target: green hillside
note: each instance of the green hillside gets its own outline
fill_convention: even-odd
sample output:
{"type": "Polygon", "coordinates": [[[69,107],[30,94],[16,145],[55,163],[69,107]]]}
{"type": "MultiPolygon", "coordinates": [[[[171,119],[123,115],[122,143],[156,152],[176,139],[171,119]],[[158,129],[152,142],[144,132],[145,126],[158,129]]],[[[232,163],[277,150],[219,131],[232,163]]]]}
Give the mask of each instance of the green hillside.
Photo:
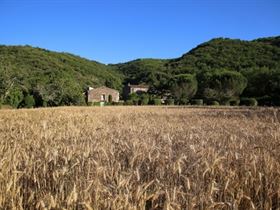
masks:
{"type": "Polygon", "coordinates": [[[204,103],[237,104],[241,98],[256,98],[260,105],[280,105],[280,36],[256,39],[251,41],[244,41],[236,39],[216,38],[197,46],[187,53],[178,58],[172,59],[139,59],[125,63],[106,65],[66,53],[59,53],[28,46],[0,46],[0,99],[2,104],[9,104],[15,107],[21,107],[30,104],[36,106],[80,105],[85,103],[83,92],[87,86],[99,86],[104,85],[121,91],[124,84],[128,82],[134,84],[145,83],[151,86],[149,94],[155,98],[166,97],[174,99],[176,104],[187,104],[193,99],[203,99],[204,103]]]}
{"type": "MultiPolygon", "coordinates": [[[[158,89],[164,90],[163,93],[164,94],[172,89],[174,85],[170,84],[170,80],[174,82],[174,77],[181,76],[195,75],[198,83],[197,91],[194,97],[217,101],[225,103],[231,98],[248,97],[255,97],[260,100],[260,104],[267,105],[280,105],[279,93],[280,55],[280,36],[276,37],[263,38],[251,41],[245,41],[234,39],[216,38],[202,44],[193,49],[179,58],[167,60],[160,60],[142,59],[122,64],[116,65],[118,71],[124,73],[127,80],[131,80],[136,83],[147,83],[158,89]],[[238,77],[244,82],[242,76],[246,78],[246,85],[242,84],[244,87],[242,91],[238,91],[231,95],[224,92],[235,92],[229,84],[233,85],[232,77],[238,77]],[[209,90],[211,93],[209,96],[209,90]]],[[[178,85],[183,86],[184,84],[178,85]]]]}
{"type": "Polygon", "coordinates": [[[37,106],[47,105],[50,106],[77,104],[83,104],[84,102],[83,90],[88,86],[95,86],[106,85],[113,88],[121,89],[122,83],[122,76],[117,72],[112,70],[107,66],[103,64],[66,53],[58,53],[38,48],[34,48],[29,46],[0,46],[0,93],[2,101],[7,102],[14,106],[18,106],[18,101],[21,101],[24,96],[30,94],[35,96],[37,106]]]}

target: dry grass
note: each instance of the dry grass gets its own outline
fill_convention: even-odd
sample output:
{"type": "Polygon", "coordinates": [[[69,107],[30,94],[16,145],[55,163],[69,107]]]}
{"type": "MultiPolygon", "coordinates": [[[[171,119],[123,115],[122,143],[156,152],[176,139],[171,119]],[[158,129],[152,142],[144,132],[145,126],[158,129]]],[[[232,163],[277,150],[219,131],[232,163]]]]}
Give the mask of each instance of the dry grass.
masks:
{"type": "Polygon", "coordinates": [[[228,109],[141,107],[98,107],[94,108],[68,108],[25,110],[0,110],[0,209],[138,209],[280,209],[280,112],[276,109],[228,109]]]}

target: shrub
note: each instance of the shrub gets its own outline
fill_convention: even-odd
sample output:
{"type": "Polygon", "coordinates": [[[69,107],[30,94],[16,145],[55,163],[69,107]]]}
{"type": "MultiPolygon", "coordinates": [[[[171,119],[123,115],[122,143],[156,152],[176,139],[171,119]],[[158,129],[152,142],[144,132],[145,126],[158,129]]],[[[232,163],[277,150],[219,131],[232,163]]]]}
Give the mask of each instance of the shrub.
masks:
{"type": "Polygon", "coordinates": [[[142,105],[148,105],[149,101],[149,98],[141,98],[143,99],[139,100],[139,104],[142,105]]]}
{"type": "Polygon", "coordinates": [[[113,105],[113,103],[111,102],[105,102],[105,105],[108,106],[113,105]]]}
{"type": "Polygon", "coordinates": [[[124,104],[127,105],[134,105],[133,100],[126,100],[124,104]]]}
{"type": "Polygon", "coordinates": [[[192,105],[203,105],[203,99],[192,99],[191,102],[192,105]]]}
{"type": "Polygon", "coordinates": [[[116,106],[123,105],[124,105],[124,102],[122,101],[118,101],[120,102],[113,102],[110,104],[116,106]]]}
{"type": "Polygon", "coordinates": [[[91,106],[103,106],[104,104],[104,102],[89,102],[88,105],[91,106]]]}
{"type": "Polygon", "coordinates": [[[179,105],[187,105],[189,102],[190,101],[186,98],[182,98],[178,100],[177,103],[179,105]]]}
{"type": "Polygon", "coordinates": [[[251,106],[257,106],[258,104],[257,100],[254,98],[241,98],[240,103],[240,105],[251,106]]]}
{"type": "Polygon", "coordinates": [[[197,83],[196,75],[188,74],[180,74],[173,77],[169,80],[167,85],[169,88],[173,97],[174,97],[179,101],[183,98],[191,98],[196,94],[198,86],[198,81],[197,83]]]}
{"type": "Polygon", "coordinates": [[[149,94],[143,93],[140,95],[140,98],[138,102],[139,105],[148,105],[149,103],[150,98],[149,94]]]}
{"type": "Polygon", "coordinates": [[[174,105],[174,99],[166,99],[165,103],[167,104],[165,105],[174,105]]]}
{"type": "Polygon", "coordinates": [[[258,104],[258,105],[263,106],[271,106],[275,105],[273,103],[273,98],[271,96],[265,95],[266,96],[259,97],[257,98],[258,104]]]}
{"type": "Polygon", "coordinates": [[[219,106],[221,104],[217,101],[210,101],[209,100],[208,105],[216,106],[219,106]]]}
{"type": "Polygon", "coordinates": [[[116,106],[118,105],[118,102],[113,102],[115,101],[111,102],[111,105],[116,106]]]}
{"type": "Polygon", "coordinates": [[[33,96],[31,95],[27,95],[26,97],[25,95],[24,102],[24,107],[27,108],[33,108],[35,105],[35,100],[33,96]]]}
{"type": "Polygon", "coordinates": [[[129,99],[126,101],[133,101],[131,102],[133,103],[128,105],[138,105],[139,103],[139,95],[138,97],[137,93],[132,93],[129,95],[129,99]]]}
{"type": "Polygon", "coordinates": [[[118,104],[116,105],[123,106],[124,105],[124,101],[120,101],[118,102],[114,102],[118,104]]]}
{"type": "Polygon", "coordinates": [[[199,74],[200,88],[200,94],[202,94],[203,98],[210,100],[215,100],[219,101],[223,104],[227,104],[228,100],[234,97],[238,97],[240,96],[247,85],[247,80],[241,73],[227,70],[223,69],[216,69],[216,70],[209,72],[203,72],[200,76],[199,74]]]}
{"type": "Polygon", "coordinates": [[[152,100],[152,104],[155,105],[161,105],[161,99],[157,98],[156,98],[152,100]]]}
{"type": "Polygon", "coordinates": [[[46,101],[43,101],[42,105],[43,107],[47,107],[48,105],[46,101]]]}
{"type": "Polygon", "coordinates": [[[11,90],[7,96],[6,99],[5,103],[8,105],[12,106],[14,108],[18,108],[24,98],[24,96],[22,92],[19,88],[15,88],[11,90]]]}
{"type": "Polygon", "coordinates": [[[240,104],[240,100],[238,99],[233,99],[229,100],[229,105],[232,106],[238,106],[240,104]]]}

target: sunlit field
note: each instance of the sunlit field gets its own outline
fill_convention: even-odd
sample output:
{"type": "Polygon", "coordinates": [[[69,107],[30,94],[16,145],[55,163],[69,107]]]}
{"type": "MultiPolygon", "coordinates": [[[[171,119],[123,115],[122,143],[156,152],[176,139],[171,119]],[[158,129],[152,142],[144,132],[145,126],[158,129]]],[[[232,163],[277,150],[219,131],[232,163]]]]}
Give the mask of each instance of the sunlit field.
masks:
{"type": "Polygon", "coordinates": [[[280,209],[280,109],[270,108],[241,109],[215,108],[142,107],[71,107],[65,108],[22,110],[0,110],[0,209],[113,209],[179,209],[280,209]]]}

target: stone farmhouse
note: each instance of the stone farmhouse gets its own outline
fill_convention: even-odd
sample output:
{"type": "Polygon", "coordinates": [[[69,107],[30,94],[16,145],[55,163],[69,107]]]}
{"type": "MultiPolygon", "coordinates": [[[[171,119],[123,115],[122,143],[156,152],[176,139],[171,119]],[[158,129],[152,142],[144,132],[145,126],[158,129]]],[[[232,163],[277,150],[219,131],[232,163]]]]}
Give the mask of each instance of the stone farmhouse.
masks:
{"type": "Polygon", "coordinates": [[[103,86],[101,87],[95,88],[89,87],[87,91],[87,102],[91,103],[92,102],[110,102],[110,101],[110,97],[112,101],[111,102],[118,102],[119,100],[119,91],[103,86]]]}
{"type": "Polygon", "coordinates": [[[148,92],[149,88],[149,86],[147,85],[142,84],[138,85],[131,85],[129,82],[124,88],[124,97],[126,98],[130,95],[128,94],[135,93],[139,93],[148,92]]]}

